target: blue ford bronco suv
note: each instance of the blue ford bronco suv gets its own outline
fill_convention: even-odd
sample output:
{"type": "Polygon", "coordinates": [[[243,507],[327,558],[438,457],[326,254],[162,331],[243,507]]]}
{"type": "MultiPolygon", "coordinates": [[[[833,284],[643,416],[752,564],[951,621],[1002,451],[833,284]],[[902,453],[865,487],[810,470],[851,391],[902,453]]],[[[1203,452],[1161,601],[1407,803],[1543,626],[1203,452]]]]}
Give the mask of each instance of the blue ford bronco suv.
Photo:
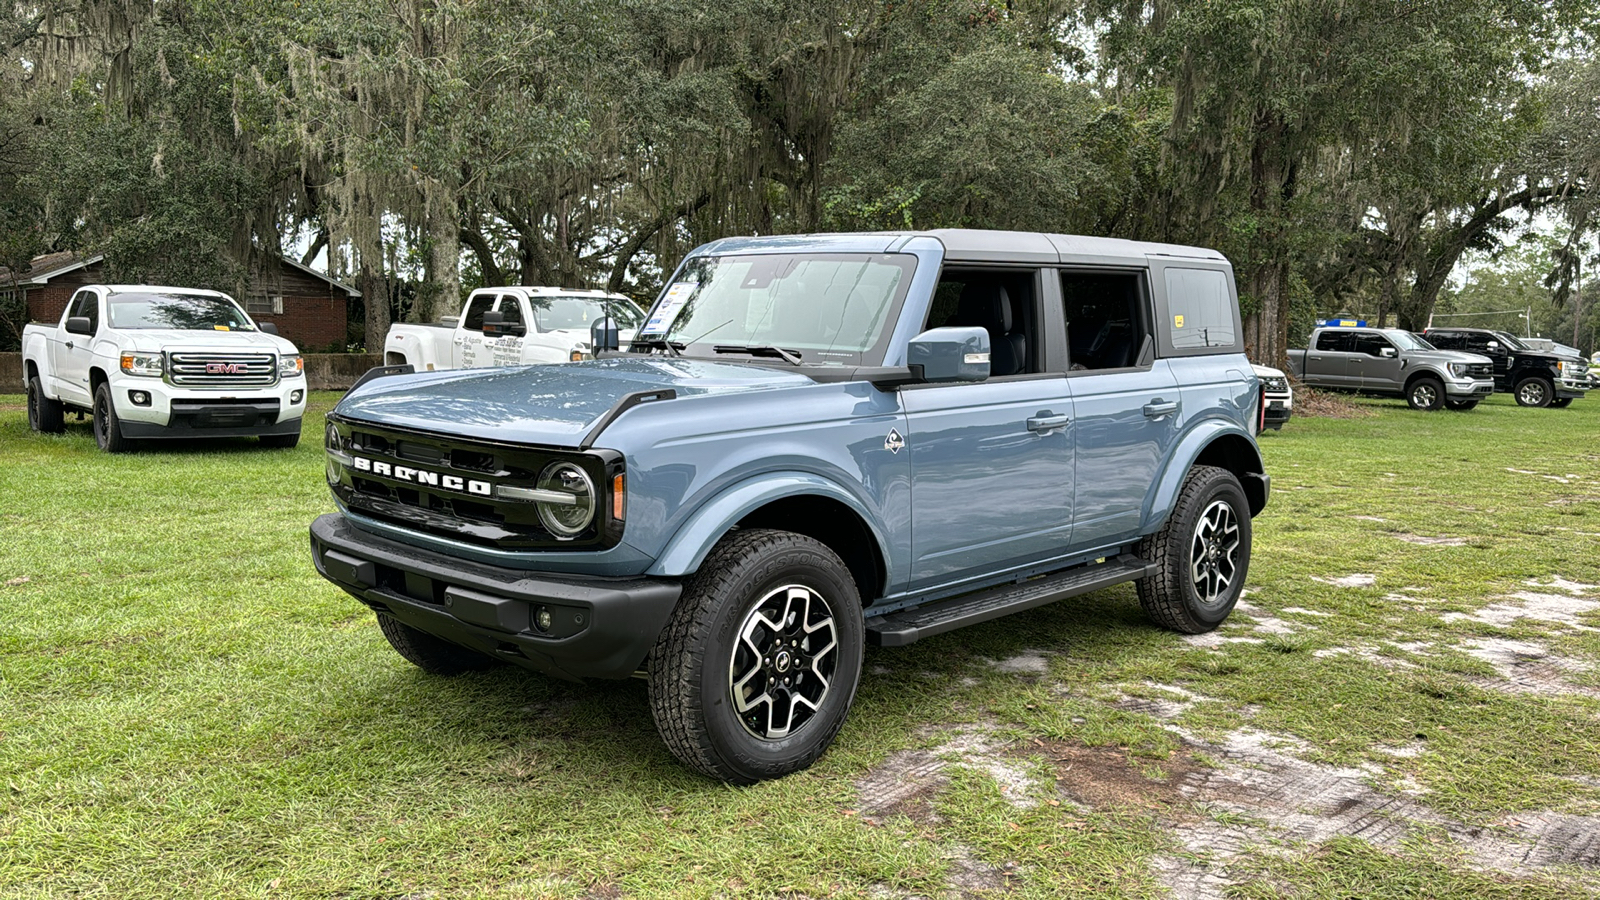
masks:
{"type": "MultiPolygon", "coordinates": [[[[1231,264],[1200,248],[1048,234],[945,230],[723,239],[694,250],[671,277],[627,350],[576,364],[371,376],[351,390],[328,417],[326,474],[339,510],[311,524],[311,548],[317,571],[375,611],[382,632],[400,655],[426,671],[446,676],[504,661],[566,679],[645,677],[655,723],[668,748],[689,767],[730,782],[750,783],[807,768],[838,734],[857,690],[865,643],[891,646],[1131,581],[1156,623],[1187,634],[1214,630],[1232,611],[1248,573],[1252,519],[1268,502],[1269,484],[1255,440],[1263,414],[1259,384],[1245,355],[1231,264]]],[[[602,320],[596,346],[616,346],[602,320]]]]}

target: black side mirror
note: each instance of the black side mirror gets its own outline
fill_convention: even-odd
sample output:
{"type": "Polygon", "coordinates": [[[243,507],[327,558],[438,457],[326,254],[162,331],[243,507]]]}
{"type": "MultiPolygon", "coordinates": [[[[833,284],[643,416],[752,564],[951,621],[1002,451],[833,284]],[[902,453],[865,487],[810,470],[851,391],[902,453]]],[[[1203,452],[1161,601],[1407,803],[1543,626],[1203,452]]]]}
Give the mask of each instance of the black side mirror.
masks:
{"type": "Polygon", "coordinates": [[[258,323],[259,330],[263,333],[275,336],[279,334],[279,330],[275,324],[268,322],[270,323],[258,323]]]}
{"type": "Polygon", "coordinates": [[[68,332],[82,335],[91,336],[95,333],[90,320],[88,317],[76,316],[67,318],[65,327],[68,332]]]}
{"type": "Polygon", "coordinates": [[[486,336],[499,336],[505,333],[504,328],[504,318],[502,313],[495,311],[486,311],[483,315],[481,329],[486,336]]]}
{"type": "Polygon", "coordinates": [[[602,317],[591,324],[591,339],[590,343],[595,353],[606,351],[616,351],[620,349],[620,330],[615,320],[609,317],[602,317]]]}

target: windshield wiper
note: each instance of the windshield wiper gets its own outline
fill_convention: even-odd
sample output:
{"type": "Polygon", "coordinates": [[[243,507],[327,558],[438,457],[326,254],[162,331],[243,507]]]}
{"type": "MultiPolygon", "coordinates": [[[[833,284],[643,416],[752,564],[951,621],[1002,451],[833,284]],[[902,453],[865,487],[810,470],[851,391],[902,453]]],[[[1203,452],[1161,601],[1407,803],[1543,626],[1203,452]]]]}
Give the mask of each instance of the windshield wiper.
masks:
{"type": "Polygon", "coordinates": [[[630,348],[661,349],[666,351],[675,357],[682,357],[682,351],[687,345],[683,343],[671,341],[664,338],[636,338],[630,342],[630,348]]]}
{"type": "Polygon", "coordinates": [[[804,360],[797,352],[776,346],[764,345],[743,346],[739,345],[718,345],[713,347],[713,351],[717,353],[743,353],[754,356],[771,356],[780,358],[793,365],[799,366],[804,364],[804,360]]]}

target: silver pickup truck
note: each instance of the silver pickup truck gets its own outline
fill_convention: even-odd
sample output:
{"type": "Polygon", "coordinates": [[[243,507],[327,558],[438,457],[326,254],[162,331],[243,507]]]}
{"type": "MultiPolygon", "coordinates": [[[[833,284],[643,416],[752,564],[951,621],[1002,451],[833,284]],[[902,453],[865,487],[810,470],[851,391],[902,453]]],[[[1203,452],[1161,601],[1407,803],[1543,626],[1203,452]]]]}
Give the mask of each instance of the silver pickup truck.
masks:
{"type": "Polygon", "coordinates": [[[1404,398],[1413,409],[1431,411],[1444,407],[1461,411],[1470,410],[1495,390],[1493,360],[1477,354],[1439,350],[1421,338],[1406,330],[1340,326],[1319,328],[1312,331],[1309,350],[1288,350],[1290,373],[1298,380],[1311,387],[1404,398]]]}

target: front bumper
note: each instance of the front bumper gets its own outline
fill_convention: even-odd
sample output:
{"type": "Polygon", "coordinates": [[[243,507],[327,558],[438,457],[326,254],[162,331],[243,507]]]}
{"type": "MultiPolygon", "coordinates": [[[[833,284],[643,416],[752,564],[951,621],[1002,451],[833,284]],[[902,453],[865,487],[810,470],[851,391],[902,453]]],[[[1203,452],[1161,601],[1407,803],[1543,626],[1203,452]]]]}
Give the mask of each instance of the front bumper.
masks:
{"type": "Polygon", "coordinates": [[[1588,386],[1588,380],[1586,376],[1583,380],[1563,379],[1555,383],[1555,398],[1560,399],[1579,399],[1585,396],[1588,386]]]}
{"type": "Polygon", "coordinates": [[[436,637],[520,666],[564,679],[630,677],[640,666],[675,608],[682,586],[678,581],[654,578],[620,578],[534,573],[464,560],[385,539],[360,530],[339,514],[325,514],[312,522],[309,539],[317,572],[374,610],[436,637]],[[550,627],[542,631],[536,624],[540,610],[551,612],[550,627]]]}
{"type": "Polygon", "coordinates": [[[131,438],[225,437],[298,434],[309,394],[305,377],[286,378],[271,386],[227,389],[199,389],[175,386],[160,378],[121,376],[113,379],[111,385],[112,400],[124,435],[131,438]],[[135,391],[149,396],[145,404],[135,404],[132,398],[135,391]]]}
{"type": "Polygon", "coordinates": [[[1494,392],[1494,381],[1490,379],[1475,380],[1471,379],[1462,379],[1445,382],[1446,395],[1453,399],[1466,399],[1487,397],[1494,392]]]}
{"type": "Polygon", "coordinates": [[[1264,415],[1264,427],[1273,430],[1278,430],[1292,417],[1292,401],[1267,395],[1267,404],[1264,415]]]}

